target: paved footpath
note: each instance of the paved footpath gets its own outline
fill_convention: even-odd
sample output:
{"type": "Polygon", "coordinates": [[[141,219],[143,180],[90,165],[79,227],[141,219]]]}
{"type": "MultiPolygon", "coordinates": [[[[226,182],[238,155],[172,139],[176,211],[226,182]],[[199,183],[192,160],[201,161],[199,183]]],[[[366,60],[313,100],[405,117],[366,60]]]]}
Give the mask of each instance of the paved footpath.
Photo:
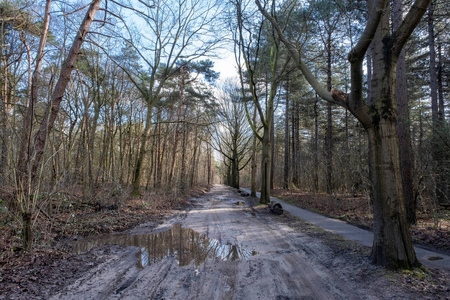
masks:
{"type": "MultiPolygon", "coordinates": [[[[289,204],[275,197],[271,197],[272,202],[273,201],[279,202],[282,206],[284,210],[301,219],[307,222],[315,225],[333,233],[338,234],[349,240],[357,242],[363,245],[371,247],[373,240],[373,232],[356,227],[340,220],[330,218],[289,204]]],[[[430,250],[425,249],[418,245],[414,245],[417,257],[426,267],[444,270],[450,273],[450,256],[430,250]],[[442,258],[438,260],[430,260],[430,258],[442,258]]],[[[240,189],[245,190],[250,193],[250,190],[243,188],[240,189]]]]}

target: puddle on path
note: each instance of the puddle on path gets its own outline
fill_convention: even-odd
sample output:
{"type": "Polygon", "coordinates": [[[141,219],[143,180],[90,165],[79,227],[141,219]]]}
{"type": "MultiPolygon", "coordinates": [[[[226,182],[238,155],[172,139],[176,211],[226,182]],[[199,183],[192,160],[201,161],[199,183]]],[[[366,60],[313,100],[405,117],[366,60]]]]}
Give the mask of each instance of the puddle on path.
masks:
{"type": "Polygon", "coordinates": [[[124,234],[111,235],[97,238],[98,239],[87,239],[76,242],[73,246],[73,252],[79,253],[88,251],[94,247],[106,245],[111,245],[132,246],[139,247],[139,251],[135,254],[139,261],[137,265],[142,268],[160,261],[169,257],[175,257],[178,262],[179,266],[187,266],[193,259],[196,266],[200,265],[208,258],[219,258],[224,261],[231,261],[241,259],[247,259],[251,256],[256,255],[255,251],[248,250],[232,244],[221,244],[218,240],[209,238],[205,235],[188,228],[182,228],[180,224],[176,224],[170,230],[162,232],[151,234],[130,235],[124,234]]]}

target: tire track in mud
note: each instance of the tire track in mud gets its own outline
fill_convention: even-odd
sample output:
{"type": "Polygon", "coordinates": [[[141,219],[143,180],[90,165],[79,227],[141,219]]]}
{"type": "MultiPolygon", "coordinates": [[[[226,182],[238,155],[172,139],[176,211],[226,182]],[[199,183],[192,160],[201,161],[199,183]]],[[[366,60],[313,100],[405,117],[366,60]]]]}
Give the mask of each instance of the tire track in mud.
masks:
{"type": "MultiPolygon", "coordinates": [[[[103,246],[105,262],[95,268],[78,281],[68,287],[62,292],[56,295],[51,299],[328,299],[389,299],[390,295],[383,298],[381,291],[371,297],[372,290],[357,289],[355,284],[342,277],[340,273],[322,262],[332,262],[336,259],[322,242],[297,231],[278,221],[264,209],[257,209],[257,213],[250,213],[249,206],[236,205],[236,201],[250,201],[239,196],[230,188],[216,185],[209,193],[196,200],[196,206],[184,215],[176,218],[184,228],[190,228],[214,241],[214,246],[225,251],[241,251],[248,254],[244,259],[231,260],[229,256],[208,258],[203,262],[192,261],[187,266],[180,266],[176,257],[171,256],[139,269],[135,253],[140,250],[135,247],[103,246]]],[[[174,220],[170,220],[153,231],[157,232],[174,224],[174,220]]],[[[132,233],[139,233],[137,229],[132,233]]]]}

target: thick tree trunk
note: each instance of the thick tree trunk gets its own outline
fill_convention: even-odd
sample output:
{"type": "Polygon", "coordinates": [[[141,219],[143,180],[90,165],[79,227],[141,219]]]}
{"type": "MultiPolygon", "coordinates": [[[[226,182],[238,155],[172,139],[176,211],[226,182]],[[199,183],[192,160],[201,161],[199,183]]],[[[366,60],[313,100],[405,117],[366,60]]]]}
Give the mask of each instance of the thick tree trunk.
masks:
{"type": "Polygon", "coordinates": [[[401,179],[398,149],[397,129],[395,119],[386,119],[382,118],[376,125],[366,130],[368,135],[369,143],[369,157],[371,169],[371,179],[373,187],[374,201],[373,205],[374,211],[374,238],[371,256],[372,261],[376,264],[380,264],[392,269],[403,268],[407,269],[421,265],[416,257],[412,242],[406,217],[401,179]]]}
{"type": "Polygon", "coordinates": [[[396,86],[396,72],[397,64],[393,57],[390,42],[389,14],[386,10],[382,17],[374,38],[372,92],[372,123],[364,125],[368,135],[369,147],[369,166],[372,185],[374,217],[374,238],[371,256],[373,262],[393,269],[402,268],[408,269],[421,265],[416,257],[406,217],[405,203],[403,197],[402,178],[400,168],[397,125],[396,86]]]}

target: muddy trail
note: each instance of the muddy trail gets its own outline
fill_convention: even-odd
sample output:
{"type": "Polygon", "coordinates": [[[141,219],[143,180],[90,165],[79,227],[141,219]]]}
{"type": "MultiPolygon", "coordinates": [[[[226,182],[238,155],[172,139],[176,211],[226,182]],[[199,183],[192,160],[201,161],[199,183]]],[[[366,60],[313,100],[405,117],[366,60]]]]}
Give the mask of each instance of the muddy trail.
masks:
{"type": "Polygon", "coordinates": [[[119,234],[83,240],[72,246],[76,252],[94,251],[102,262],[83,274],[80,278],[52,296],[51,299],[335,299],[406,299],[423,298],[386,275],[386,270],[370,265],[366,255],[358,251],[334,246],[329,242],[289,225],[285,218],[272,215],[266,207],[252,207],[250,199],[241,197],[231,188],[217,185],[209,193],[194,199],[192,209],[172,217],[156,228],[141,226],[134,229],[127,234],[119,234]]]}

